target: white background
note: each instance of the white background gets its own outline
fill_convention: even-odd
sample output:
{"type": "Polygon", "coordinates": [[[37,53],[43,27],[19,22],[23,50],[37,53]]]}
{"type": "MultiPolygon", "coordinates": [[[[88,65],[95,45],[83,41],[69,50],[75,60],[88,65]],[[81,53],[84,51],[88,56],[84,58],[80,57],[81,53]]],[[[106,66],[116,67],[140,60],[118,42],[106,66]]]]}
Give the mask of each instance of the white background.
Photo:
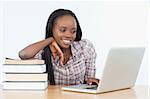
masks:
{"type": "MultiPolygon", "coordinates": [[[[59,8],[64,8],[72,10],[77,16],[81,26],[83,33],[83,37],[92,41],[96,49],[98,55],[96,64],[97,70],[96,76],[98,77],[101,73],[103,69],[103,66],[101,66],[101,60],[103,49],[112,46],[146,46],[148,49],[148,36],[149,28],[148,29],[149,23],[148,16],[150,16],[148,12],[148,2],[140,0],[138,1],[133,0],[129,1],[125,1],[121,2],[116,0],[112,1],[106,0],[108,2],[100,1],[70,1],[72,2],[66,1],[37,1],[24,1],[20,2],[16,1],[11,2],[9,1],[1,2],[0,5],[0,63],[0,84],[2,81],[2,66],[4,57],[18,58],[18,51],[30,44],[40,40],[44,39],[45,35],[45,29],[47,20],[51,12],[59,8]]],[[[139,85],[145,85],[150,84],[148,81],[148,71],[150,72],[148,65],[148,50],[147,49],[142,63],[136,84],[139,85]]]]}

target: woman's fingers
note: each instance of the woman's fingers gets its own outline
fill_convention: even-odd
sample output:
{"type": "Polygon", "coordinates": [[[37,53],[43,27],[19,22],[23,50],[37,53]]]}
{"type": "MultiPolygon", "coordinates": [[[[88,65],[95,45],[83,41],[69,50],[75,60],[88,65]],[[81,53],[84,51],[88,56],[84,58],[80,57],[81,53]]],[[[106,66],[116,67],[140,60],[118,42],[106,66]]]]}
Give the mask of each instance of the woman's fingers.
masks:
{"type": "Polygon", "coordinates": [[[57,53],[56,52],[52,52],[53,58],[55,59],[57,55],[57,53]]]}
{"type": "Polygon", "coordinates": [[[62,67],[63,65],[64,57],[62,52],[61,54],[60,52],[59,58],[60,56],[60,63],[62,67]]]}
{"type": "Polygon", "coordinates": [[[99,79],[93,78],[88,78],[87,80],[87,84],[91,85],[94,84],[98,85],[99,81],[99,79]]]}
{"type": "Polygon", "coordinates": [[[61,63],[59,64],[63,65],[64,58],[63,53],[60,48],[56,42],[55,40],[53,43],[52,41],[52,44],[50,46],[54,60],[58,54],[58,57],[59,55],[60,61],[61,63]]]}
{"type": "Polygon", "coordinates": [[[49,47],[50,47],[52,54],[53,58],[55,59],[57,54],[57,50],[53,47],[55,46],[50,45],[49,47]]]}
{"type": "Polygon", "coordinates": [[[63,53],[60,48],[56,42],[54,42],[54,46],[56,49],[60,59],[61,63],[62,64],[64,60],[63,53]]]}

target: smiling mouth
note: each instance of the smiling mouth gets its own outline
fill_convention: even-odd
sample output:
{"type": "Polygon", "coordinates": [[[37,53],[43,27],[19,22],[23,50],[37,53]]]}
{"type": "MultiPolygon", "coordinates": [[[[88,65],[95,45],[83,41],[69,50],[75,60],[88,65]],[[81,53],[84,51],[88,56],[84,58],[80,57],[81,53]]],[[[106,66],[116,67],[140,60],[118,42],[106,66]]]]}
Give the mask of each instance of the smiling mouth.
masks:
{"type": "Polygon", "coordinates": [[[71,40],[63,40],[63,43],[67,45],[70,45],[71,44],[71,40]]]}

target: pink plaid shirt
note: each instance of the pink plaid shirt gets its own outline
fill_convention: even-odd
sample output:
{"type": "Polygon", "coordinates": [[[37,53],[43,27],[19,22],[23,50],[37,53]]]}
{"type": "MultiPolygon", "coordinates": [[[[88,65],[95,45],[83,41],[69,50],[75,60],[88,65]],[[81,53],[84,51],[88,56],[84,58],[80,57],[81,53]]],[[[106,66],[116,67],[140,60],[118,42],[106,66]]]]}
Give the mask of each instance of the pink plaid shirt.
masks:
{"type": "MultiPolygon", "coordinates": [[[[96,55],[95,49],[93,45],[90,41],[83,39],[85,40],[75,41],[71,44],[71,47],[72,55],[66,64],[62,66],[60,66],[60,62],[59,57],[56,57],[55,61],[52,57],[53,68],[54,72],[55,83],[60,85],[63,84],[80,84],[84,82],[88,77],[95,77],[95,73],[96,69],[95,67],[96,55]]],[[[41,55],[37,54],[36,57],[41,58],[41,55]]]]}

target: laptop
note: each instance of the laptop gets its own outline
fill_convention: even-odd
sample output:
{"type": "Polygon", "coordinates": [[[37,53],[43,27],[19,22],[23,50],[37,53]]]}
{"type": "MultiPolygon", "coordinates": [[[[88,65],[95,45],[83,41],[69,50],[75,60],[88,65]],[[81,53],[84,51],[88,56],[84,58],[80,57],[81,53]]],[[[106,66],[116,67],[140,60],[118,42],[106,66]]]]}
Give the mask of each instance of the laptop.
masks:
{"type": "Polygon", "coordinates": [[[104,61],[104,69],[98,85],[90,85],[84,84],[76,85],[64,86],[63,85],[62,90],[69,91],[81,92],[90,93],[102,93],[107,92],[114,91],[122,89],[132,88],[135,84],[140,67],[144,54],[145,48],[143,47],[124,47],[116,48],[118,47],[114,47],[109,49],[106,55],[106,57],[104,61]]]}

